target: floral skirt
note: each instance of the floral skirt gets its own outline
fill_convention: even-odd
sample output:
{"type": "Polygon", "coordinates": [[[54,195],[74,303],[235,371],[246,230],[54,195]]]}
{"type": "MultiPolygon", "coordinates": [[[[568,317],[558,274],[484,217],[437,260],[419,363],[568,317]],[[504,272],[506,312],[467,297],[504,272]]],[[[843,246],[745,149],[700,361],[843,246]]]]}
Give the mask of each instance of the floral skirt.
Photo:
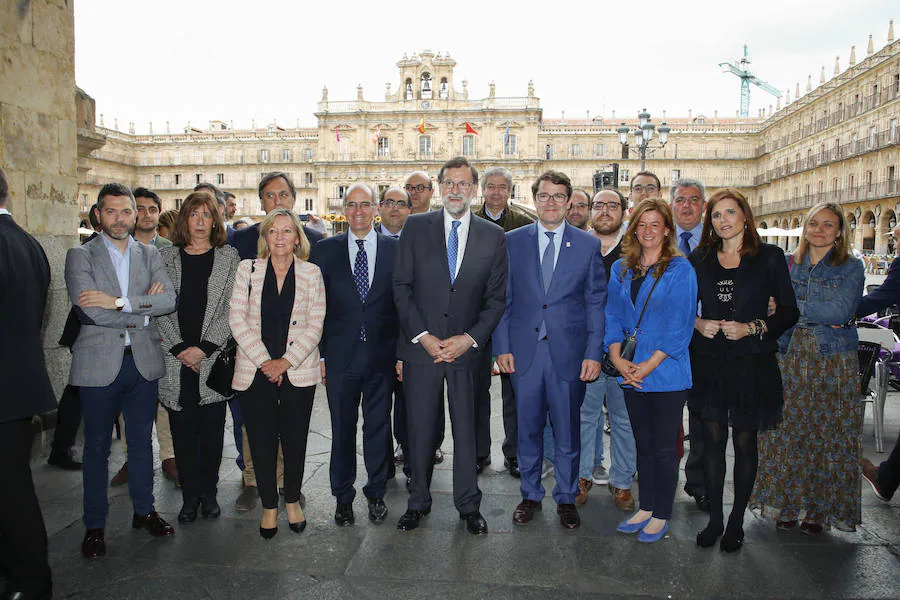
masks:
{"type": "Polygon", "coordinates": [[[784,388],[783,420],[778,428],[760,435],[758,475],[750,506],[765,515],[782,520],[802,520],[853,532],[861,519],[861,484],[860,479],[862,408],[859,398],[858,360],[856,351],[827,356],[821,355],[812,330],[795,328],[786,354],[778,357],[784,388]]]}

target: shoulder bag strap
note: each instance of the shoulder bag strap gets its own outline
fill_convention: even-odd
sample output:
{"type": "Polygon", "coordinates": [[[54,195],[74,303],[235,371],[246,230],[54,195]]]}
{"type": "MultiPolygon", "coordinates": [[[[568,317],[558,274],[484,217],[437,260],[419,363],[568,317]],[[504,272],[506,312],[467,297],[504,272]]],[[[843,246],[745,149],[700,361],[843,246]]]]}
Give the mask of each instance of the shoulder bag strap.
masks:
{"type": "Polygon", "coordinates": [[[656,286],[659,282],[665,272],[665,268],[659,277],[660,278],[655,279],[647,298],[645,302],[638,320],[635,326],[635,330],[637,330],[641,322],[648,304],[654,290],[656,286]]]}

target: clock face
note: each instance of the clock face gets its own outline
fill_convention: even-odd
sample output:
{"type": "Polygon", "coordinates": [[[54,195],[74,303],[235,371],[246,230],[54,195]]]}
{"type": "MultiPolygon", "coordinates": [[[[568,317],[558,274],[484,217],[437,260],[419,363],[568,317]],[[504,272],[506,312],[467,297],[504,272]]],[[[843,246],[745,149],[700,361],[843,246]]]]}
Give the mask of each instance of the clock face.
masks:
{"type": "Polygon", "coordinates": [[[421,102],[421,107],[424,109],[429,109],[430,107],[430,102],[426,100],[421,102]]]}

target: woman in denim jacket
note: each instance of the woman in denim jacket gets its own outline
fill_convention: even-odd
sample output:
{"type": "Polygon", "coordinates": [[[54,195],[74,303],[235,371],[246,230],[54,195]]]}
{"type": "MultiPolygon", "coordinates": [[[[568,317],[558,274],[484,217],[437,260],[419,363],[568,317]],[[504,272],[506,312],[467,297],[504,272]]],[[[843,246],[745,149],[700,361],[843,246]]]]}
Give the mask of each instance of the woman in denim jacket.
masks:
{"type": "Polygon", "coordinates": [[[815,535],[832,526],[852,532],[860,521],[860,472],[862,419],[858,398],[858,338],[855,326],[843,326],[853,316],[862,293],[865,278],[863,264],[849,254],[848,227],[839,206],[831,203],[815,205],[808,213],[800,243],[790,260],[791,278],[800,312],[800,320],[779,339],[779,360],[784,386],[783,422],[779,428],[760,438],[760,458],[759,477],[751,504],[777,517],[777,529],[792,529],[800,522],[801,531],[815,535]]]}
{"type": "Polygon", "coordinates": [[[611,360],[622,375],[618,380],[624,388],[625,400],[637,447],[637,467],[641,480],[639,497],[640,509],[629,519],[621,523],[617,529],[624,533],[639,533],[638,541],[655,542],[664,536],[671,513],[678,476],[677,444],[683,409],[692,380],[688,348],[691,338],[697,306],[697,287],[696,276],[689,262],[679,254],[674,239],[675,226],[668,203],[658,198],[645,199],[636,207],[622,241],[622,258],[612,265],[605,312],[606,322],[605,342],[611,360]],[[633,332],[646,302],[646,308],[638,330],[636,349],[632,361],[621,358],[620,349],[626,335],[633,332]]]}

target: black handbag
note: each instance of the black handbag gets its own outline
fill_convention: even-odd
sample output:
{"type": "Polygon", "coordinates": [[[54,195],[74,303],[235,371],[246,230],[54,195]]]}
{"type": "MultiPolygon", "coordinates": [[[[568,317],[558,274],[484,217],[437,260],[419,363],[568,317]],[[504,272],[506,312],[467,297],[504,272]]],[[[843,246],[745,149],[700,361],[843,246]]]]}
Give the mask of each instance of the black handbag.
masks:
{"type": "MultiPolygon", "coordinates": [[[[665,271],[663,271],[653,284],[640,314],[633,333],[627,334],[620,346],[620,357],[629,361],[633,360],[636,348],[638,329],[643,317],[651,296],[656,286],[662,277],[665,271]]],[[[601,371],[608,376],[613,377],[622,376],[611,360],[608,352],[606,352],[601,361],[601,371]]]]}
{"type": "Polygon", "coordinates": [[[206,385],[215,392],[227,398],[233,396],[232,382],[234,376],[237,344],[233,337],[230,337],[222,347],[216,359],[213,363],[206,381],[206,385]]]}

